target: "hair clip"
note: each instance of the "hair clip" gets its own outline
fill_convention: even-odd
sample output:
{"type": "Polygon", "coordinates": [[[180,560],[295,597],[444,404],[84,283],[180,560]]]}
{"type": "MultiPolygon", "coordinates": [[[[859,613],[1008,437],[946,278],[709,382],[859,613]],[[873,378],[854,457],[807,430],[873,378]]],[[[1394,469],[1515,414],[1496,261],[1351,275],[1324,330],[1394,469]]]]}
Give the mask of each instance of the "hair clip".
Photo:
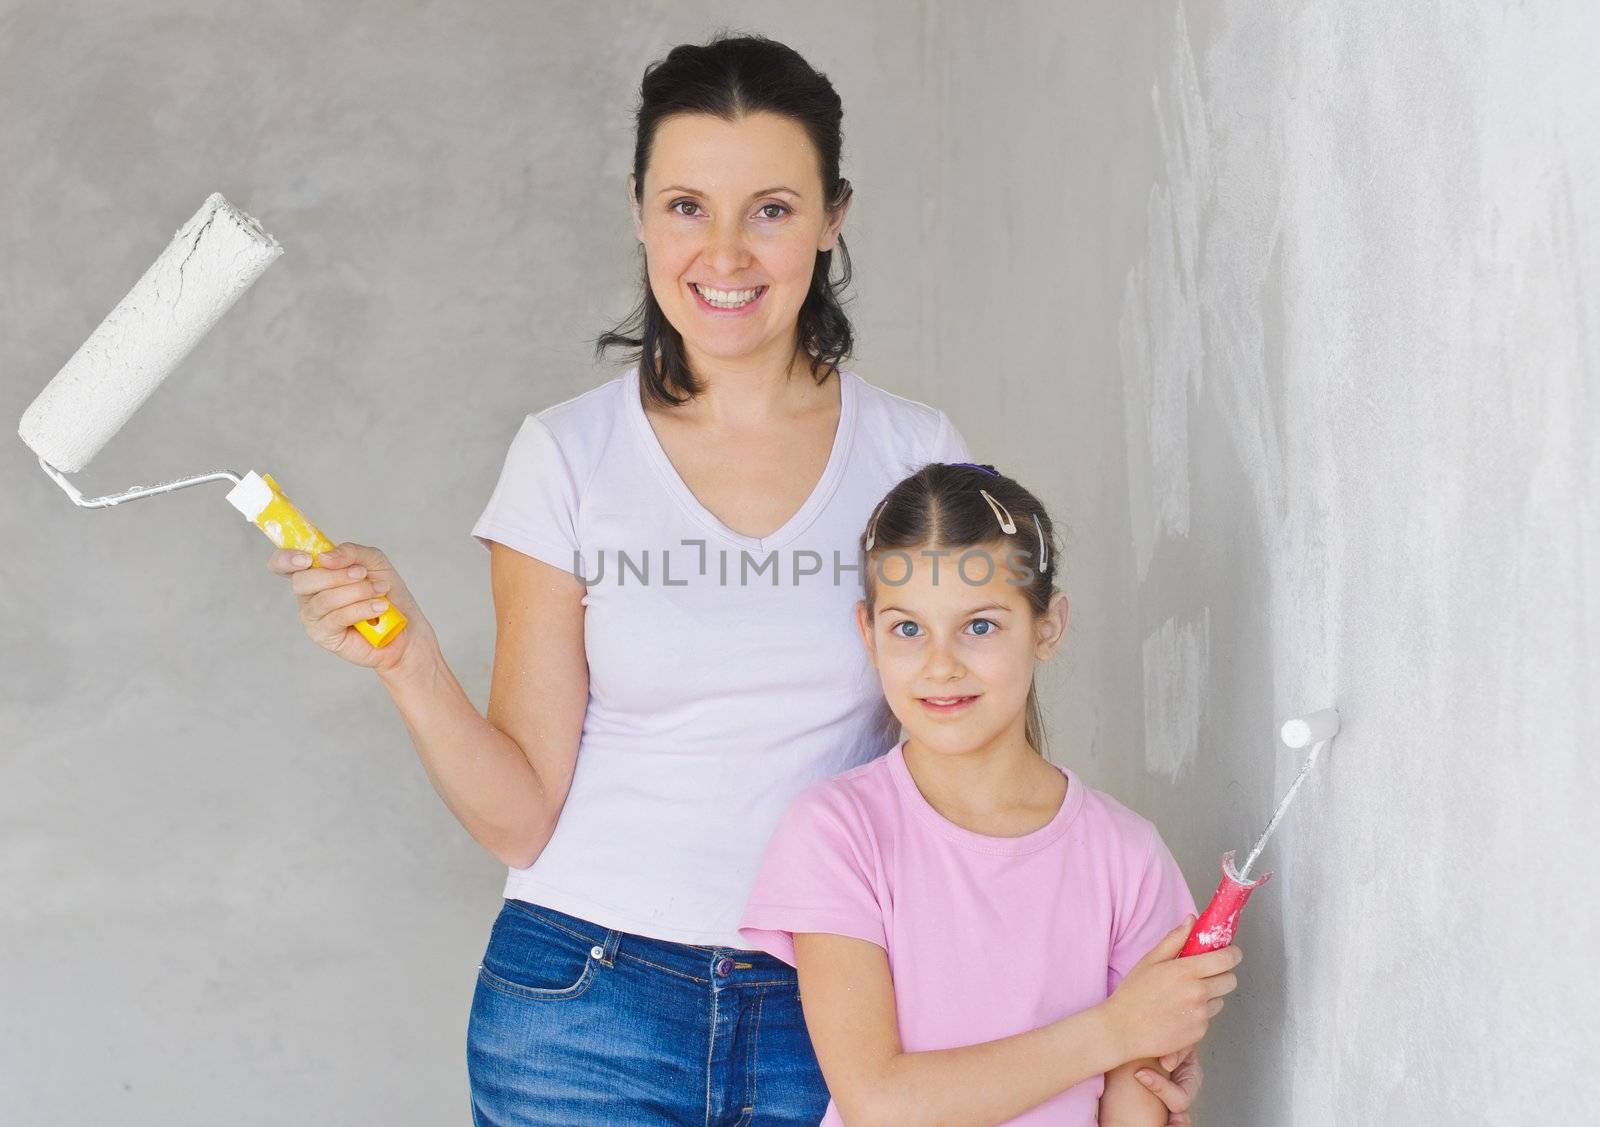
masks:
{"type": "MultiPolygon", "coordinates": [[[[1008,534],[1015,534],[1016,530],[1014,520],[1008,510],[985,490],[980,490],[980,493],[990,506],[1000,524],[1001,530],[1008,534]]],[[[1039,571],[1044,574],[1049,568],[1049,553],[1038,515],[1036,513],[1032,515],[1039,547],[1039,571]]]]}
{"type": "MultiPolygon", "coordinates": [[[[1017,531],[1014,519],[1007,508],[987,491],[980,489],[980,494],[989,505],[1004,533],[1014,535],[1017,531]]],[[[1039,548],[1039,571],[1044,574],[1049,568],[1049,553],[1038,514],[1034,512],[1032,516],[1039,548]]],[[[883,508],[889,500],[886,496],[875,509],[870,519],[864,546],[869,553],[876,543],[876,527],[883,508]]],[[[950,465],[971,468],[997,476],[1002,476],[992,466],[972,463],[949,463],[950,465]]]]}
{"type": "Polygon", "coordinates": [[[888,498],[884,498],[875,509],[869,523],[868,532],[865,543],[865,550],[869,552],[872,550],[875,543],[875,530],[879,515],[882,509],[887,502],[888,498]]]}
{"type": "Polygon", "coordinates": [[[1016,533],[1016,527],[1009,511],[985,490],[980,489],[980,493],[989,504],[997,518],[1003,531],[1008,534],[1016,533]]]}

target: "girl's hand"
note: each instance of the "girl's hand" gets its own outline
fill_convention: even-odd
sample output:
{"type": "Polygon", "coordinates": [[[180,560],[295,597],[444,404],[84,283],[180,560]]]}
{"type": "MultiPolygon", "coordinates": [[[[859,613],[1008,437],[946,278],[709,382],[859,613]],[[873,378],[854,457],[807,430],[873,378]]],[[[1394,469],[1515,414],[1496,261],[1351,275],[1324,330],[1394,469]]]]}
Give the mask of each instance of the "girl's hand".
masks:
{"type": "Polygon", "coordinates": [[[1170,1080],[1153,1069],[1140,1069],[1135,1077],[1165,1104],[1169,1113],[1167,1127],[1191,1127],[1192,1122],[1189,1111],[1203,1084],[1203,1072],[1195,1049],[1191,1048],[1183,1053],[1170,1055],[1160,1060],[1162,1068],[1171,1070],[1170,1080]]]}
{"type": "Polygon", "coordinates": [[[1232,972],[1242,960],[1242,952],[1233,946],[1184,958],[1177,957],[1195,920],[1192,915],[1170,933],[1131,970],[1104,1005],[1124,1060],[1165,1056],[1198,1044],[1204,1037],[1210,1021],[1223,1007],[1223,997],[1237,988],[1237,978],[1232,972]]]}
{"type": "Polygon", "coordinates": [[[269,570],[289,577],[306,633],[317,644],[352,664],[384,672],[397,667],[413,644],[415,633],[428,628],[412,596],[382,551],[376,548],[347,542],[319,555],[317,568],[310,565],[310,552],[285,549],[274,550],[267,559],[269,570]],[[354,627],[355,623],[382,613],[373,601],[391,601],[408,619],[407,625],[384,648],[373,647],[354,627]]]}

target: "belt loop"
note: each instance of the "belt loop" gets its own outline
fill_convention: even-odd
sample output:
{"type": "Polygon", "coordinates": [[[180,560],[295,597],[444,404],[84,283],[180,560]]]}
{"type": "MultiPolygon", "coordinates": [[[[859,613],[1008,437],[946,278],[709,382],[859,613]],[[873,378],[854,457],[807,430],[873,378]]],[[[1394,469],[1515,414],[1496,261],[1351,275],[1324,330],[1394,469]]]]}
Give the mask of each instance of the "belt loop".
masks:
{"type": "Polygon", "coordinates": [[[613,965],[616,952],[623,934],[619,929],[607,929],[605,941],[603,945],[604,953],[602,960],[607,966],[613,965]]]}

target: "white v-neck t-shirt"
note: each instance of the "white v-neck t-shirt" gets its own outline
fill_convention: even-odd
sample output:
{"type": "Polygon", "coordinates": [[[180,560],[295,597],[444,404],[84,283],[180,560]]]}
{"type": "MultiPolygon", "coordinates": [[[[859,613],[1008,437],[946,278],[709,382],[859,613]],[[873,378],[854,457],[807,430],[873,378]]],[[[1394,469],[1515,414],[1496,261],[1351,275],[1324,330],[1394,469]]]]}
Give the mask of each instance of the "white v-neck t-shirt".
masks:
{"type": "Polygon", "coordinates": [[[942,411],[876,387],[847,370],[840,372],[841,409],[830,457],[811,495],[778,531],[759,539],[735,533],[699,503],[673,467],[644,412],[637,367],[599,387],[525,417],[511,443],[497,484],[471,534],[487,547],[493,540],[583,577],[589,697],[572,784],[552,837],[531,867],[510,869],[503,895],[552,907],[609,928],[670,941],[745,949],[737,926],[770,835],[790,801],[805,788],[889,752],[899,734],[854,625],[854,605],[863,594],[859,538],[874,508],[894,484],[927,462],[969,461],[967,445],[942,411]]]}

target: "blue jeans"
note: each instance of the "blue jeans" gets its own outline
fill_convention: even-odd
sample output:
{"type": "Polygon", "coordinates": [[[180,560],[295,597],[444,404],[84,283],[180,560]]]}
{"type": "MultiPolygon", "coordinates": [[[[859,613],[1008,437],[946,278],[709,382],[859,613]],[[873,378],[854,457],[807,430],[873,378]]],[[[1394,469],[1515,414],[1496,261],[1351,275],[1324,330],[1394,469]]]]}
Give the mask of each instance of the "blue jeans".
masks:
{"type": "Polygon", "coordinates": [[[474,1123],[479,1127],[689,1124],[704,1127],[815,1127],[825,1111],[829,1095],[805,1028],[795,970],[766,952],[670,942],[611,929],[535,904],[507,898],[494,923],[478,976],[468,1028],[467,1057],[474,1123]]]}

